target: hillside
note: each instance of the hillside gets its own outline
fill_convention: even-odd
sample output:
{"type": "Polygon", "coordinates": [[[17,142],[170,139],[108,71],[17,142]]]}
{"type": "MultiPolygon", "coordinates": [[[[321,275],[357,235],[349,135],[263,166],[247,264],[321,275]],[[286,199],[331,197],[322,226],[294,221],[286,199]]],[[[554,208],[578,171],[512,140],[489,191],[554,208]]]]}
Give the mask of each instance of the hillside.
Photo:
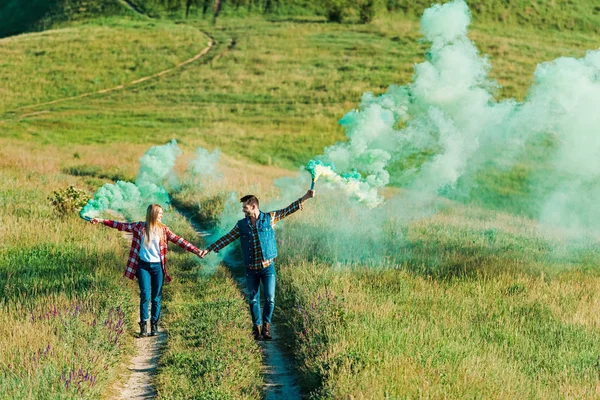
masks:
{"type": "MultiPolygon", "coordinates": [[[[599,399],[598,346],[600,339],[600,241],[596,200],[600,195],[596,108],[600,104],[598,34],[584,22],[597,20],[590,2],[571,0],[569,9],[546,2],[487,2],[484,8],[468,11],[427,21],[434,34],[418,25],[424,2],[379,2],[380,12],[371,24],[355,24],[356,14],[341,24],[329,23],[305,0],[304,16],[292,3],[281,0],[276,11],[266,16],[245,2],[232,0],[214,26],[195,5],[188,20],[176,0],[168,11],[155,0],[131,1],[152,18],[124,18],[118,5],[98,9],[90,2],[62,2],[10,20],[13,26],[53,29],[0,38],[0,203],[1,207],[0,286],[4,311],[0,317],[0,390],[9,398],[116,398],[132,355],[138,316],[138,283],[121,279],[131,240],[116,232],[81,220],[75,200],[87,199],[104,188],[132,187],[141,170],[141,160],[168,180],[168,192],[177,208],[165,207],[165,224],[199,247],[206,247],[242,217],[238,198],[250,192],[260,197],[263,211],[280,209],[307,192],[311,176],[302,168],[309,160],[330,155],[348,180],[318,179],[315,198],[277,225],[276,342],[284,342],[305,398],[463,398],[599,399]],[[372,208],[353,194],[356,173],[371,174],[369,184],[379,184],[377,172],[389,155],[390,185],[377,188],[385,201],[372,208]],[[172,164],[162,165],[156,145],[168,143],[183,153],[172,164]],[[497,18],[501,6],[509,10],[505,19],[497,18]],[[561,217],[554,226],[541,217],[561,217]],[[516,20],[522,9],[531,20],[516,20]]],[[[252,337],[247,304],[229,270],[227,250],[201,259],[173,247],[169,254],[169,272],[175,279],[165,287],[162,326],[169,334],[154,381],[159,397],[264,399],[264,353],[252,337]]],[[[103,218],[114,218],[131,198],[147,206],[136,191],[108,192],[103,218]]]]}
{"type": "MultiPolygon", "coordinates": [[[[20,33],[46,29],[59,22],[80,20],[103,16],[132,14],[132,9],[153,17],[169,17],[180,18],[187,15],[204,17],[212,12],[213,0],[194,0],[189,2],[185,0],[166,1],[154,0],[6,0],[0,7],[0,38],[20,33]]],[[[573,0],[566,2],[558,2],[551,0],[473,0],[468,3],[476,23],[499,23],[511,26],[525,26],[547,30],[567,30],[600,33],[600,5],[592,0],[573,0]]],[[[296,15],[311,16],[322,16],[326,14],[327,4],[341,4],[345,2],[323,2],[315,0],[282,0],[269,2],[268,10],[265,1],[255,0],[235,0],[222,3],[221,16],[243,16],[266,12],[273,18],[286,18],[296,15]]],[[[431,0],[382,0],[375,3],[374,8],[377,15],[388,13],[398,13],[405,19],[418,20],[423,10],[431,5],[431,0]]],[[[351,1],[346,1],[348,21],[355,21],[358,11],[351,1]]]]}
{"type": "MultiPolygon", "coordinates": [[[[546,30],[572,30],[600,32],[600,4],[593,0],[575,0],[565,1],[543,0],[472,0],[468,2],[475,21],[482,23],[501,23],[520,26],[535,27],[546,30]]],[[[391,4],[392,8],[400,10],[414,17],[419,17],[424,9],[430,6],[432,2],[428,0],[405,1],[401,0],[387,0],[386,3],[391,4]]]]}

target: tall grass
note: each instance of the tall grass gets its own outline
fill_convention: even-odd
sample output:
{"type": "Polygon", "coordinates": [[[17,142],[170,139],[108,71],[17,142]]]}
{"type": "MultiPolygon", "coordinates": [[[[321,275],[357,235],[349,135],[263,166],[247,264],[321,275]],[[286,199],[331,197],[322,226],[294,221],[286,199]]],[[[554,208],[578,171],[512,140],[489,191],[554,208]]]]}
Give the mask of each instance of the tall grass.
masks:
{"type": "MultiPolygon", "coordinates": [[[[206,30],[215,35],[219,45],[206,58],[167,75],[126,90],[3,115],[0,129],[4,135],[62,145],[131,143],[159,144],[173,137],[189,146],[218,147],[225,153],[263,165],[297,168],[337,140],[343,140],[343,133],[336,121],[358,104],[364,91],[383,93],[389,85],[410,83],[414,64],[423,60],[426,47],[420,40],[418,23],[392,15],[380,18],[369,25],[332,25],[315,22],[272,21],[253,17],[223,19],[216,29],[203,20],[189,20],[186,24],[169,25],[164,22],[138,22],[114,20],[104,26],[88,25],[3,40],[4,46],[15,57],[3,57],[0,79],[9,83],[2,101],[5,112],[24,105],[113,86],[166,67],[195,53],[205,46],[206,39],[197,29],[206,30]],[[49,59],[31,78],[23,79],[21,73],[35,66],[39,57],[49,59]],[[71,54],[69,64],[54,63],[63,53],[71,54]],[[217,57],[231,39],[235,39],[235,47],[217,57]],[[66,40],[77,34],[76,45],[66,40]],[[79,52],[66,49],[67,43],[79,52]]],[[[537,63],[561,56],[583,56],[587,49],[599,47],[595,35],[582,32],[542,32],[526,27],[505,30],[502,25],[476,24],[470,34],[483,53],[489,54],[493,67],[492,75],[504,87],[498,93],[499,99],[508,96],[524,97],[537,63]]]]}
{"type": "MultiPolygon", "coordinates": [[[[472,397],[509,398],[521,395],[532,398],[598,397],[598,332],[597,303],[592,296],[599,284],[597,240],[570,240],[564,232],[543,232],[534,221],[456,204],[448,206],[436,215],[409,222],[392,241],[387,264],[324,262],[332,251],[319,246],[328,236],[315,231],[329,217],[324,209],[314,210],[318,216],[303,215],[301,219],[290,221],[278,235],[280,242],[295,244],[282,249],[279,263],[280,281],[279,318],[288,328],[288,336],[292,339],[305,391],[315,398],[337,398],[343,396],[383,398],[431,397],[458,398],[472,397]]],[[[350,242],[339,251],[356,252],[357,248],[350,242]]],[[[373,253],[373,259],[381,260],[381,254],[373,253]]],[[[384,230],[383,239],[392,232],[384,230]]]]}
{"type": "Polygon", "coordinates": [[[131,326],[135,315],[132,286],[119,282],[123,267],[124,247],[118,237],[106,238],[102,233],[72,216],[60,217],[54,211],[47,198],[53,189],[67,183],[69,179],[57,171],[51,160],[46,164],[43,157],[36,159],[33,154],[11,154],[9,145],[2,149],[3,162],[19,161],[31,168],[22,168],[17,163],[1,169],[0,197],[3,210],[1,221],[3,242],[0,251],[0,290],[2,301],[0,305],[0,347],[4,349],[0,358],[0,389],[6,398],[45,398],[52,397],[71,398],[75,397],[94,398],[110,394],[116,377],[123,372],[123,364],[132,352],[131,326]]]}
{"type": "MultiPolygon", "coordinates": [[[[171,399],[193,398],[210,399],[217,398],[240,399],[261,399],[263,381],[261,375],[261,358],[260,349],[251,336],[251,326],[245,301],[236,283],[222,267],[216,272],[207,270],[201,260],[175,248],[169,255],[170,270],[175,278],[164,290],[164,311],[161,323],[168,331],[168,339],[166,348],[160,359],[155,383],[160,398],[171,399]]],[[[167,217],[169,227],[179,235],[191,239],[197,235],[180,215],[173,211],[167,217]]]]}
{"type": "MultiPolygon", "coordinates": [[[[0,230],[3,239],[0,250],[0,347],[4,349],[0,357],[0,389],[6,398],[110,398],[116,395],[117,386],[124,384],[137,330],[139,296],[136,282],[122,278],[130,241],[117,232],[86,223],[75,215],[60,216],[55,212],[47,198],[54,190],[71,185],[93,191],[104,171],[134,169],[142,148],[120,146],[120,159],[108,157],[115,151],[108,148],[56,148],[2,139],[0,154],[0,205],[3,209],[0,230]],[[93,171],[97,176],[90,178],[74,173],[66,165],[96,165],[93,171]]],[[[260,354],[250,334],[246,307],[234,282],[221,272],[211,279],[199,273],[198,259],[174,247],[169,254],[169,271],[175,280],[164,288],[162,327],[169,332],[167,351],[161,360],[157,380],[158,390],[164,398],[199,397],[209,398],[216,392],[232,398],[259,398],[261,393],[260,354]],[[201,358],[208,361],[204,369],[195,361],[201,358]]],[[[179,215],[170,211],[165,218],[175,232],[200,245],[193,231],[179,215]]]]}
{"type": "Polygon", "coordinates": [[[481,397],[502,399],[524,396],[530,398],[596,398],[598,394],[598,330],[597,305],[591,294],[597,290],[600,281],[596,275],[570,274],[551,279],[519,273],[503,274],[487,279],[457,279],[441,281],[400,269],[333,269],[330,265],[298,261],[280,263],[280,304],[283,310],[277,314],[289,327],[289,337],[293,339],[304,389],[314,398],[411,398],[416,397],[449,398],[481,397]]]}
{"type": "MultiPolygon", "coordinates": [[[[333,237],[340,232],[324,230],[337,218],[354,218],[350,211],[346,216],[329,214],[335,207],[317,196],[297,215],[291,216],[277,234],[279,244],[278,283],[275,317],[283,340],[289,343],[295,357],[304,393],[309,398],[411,398],[415,397],[450,398],[480,397],[489,398],[509,398],[523,395],[530,398],[594,398],[598,396],[598,330],[600,323],[593,294],[600,284],[600,275],[596,267],[600,259],[596,239],[574,240],[566,232],[542,230],[534,220],[445,201],[439,212],[404,223],[392,221],[378,233],[379,243],[370,243],[370,237],[356,237],[360,229],[349,232],[346,243],[333,237]],[[370,254],[360,246],[372,247],[371,255],[357,261],[347,254],[370,254]]],[[[180,201],[189,204],[206,204],[206,200],[219,195],[221,189],[218,185],[193,192],[191,187],[180,201]]],[[[242,173],[226,177],[226,186],[236,186],[241,194],[251,189],[242,173]]],[[[256,177],[256,184],[267,184],[264,178],[256,177]]]]}

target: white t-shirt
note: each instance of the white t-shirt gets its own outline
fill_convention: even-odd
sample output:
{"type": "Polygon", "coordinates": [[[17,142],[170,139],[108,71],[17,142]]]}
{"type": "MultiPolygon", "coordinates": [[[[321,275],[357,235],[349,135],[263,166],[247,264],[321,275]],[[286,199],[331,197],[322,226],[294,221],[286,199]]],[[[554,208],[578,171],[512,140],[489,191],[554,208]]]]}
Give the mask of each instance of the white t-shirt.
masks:
{"type": "Polygon", "coordinates": [[[144,229],[144,233],[142,237],[142,243],[139,254],[140,259],[144,261],[153,263],[157,262],[161,262],[160,255],[160,239],[157,231],[156,234],[152,235],[152,239],[149,245],[150,246],[146,246],[146,233],[144,229]]]}

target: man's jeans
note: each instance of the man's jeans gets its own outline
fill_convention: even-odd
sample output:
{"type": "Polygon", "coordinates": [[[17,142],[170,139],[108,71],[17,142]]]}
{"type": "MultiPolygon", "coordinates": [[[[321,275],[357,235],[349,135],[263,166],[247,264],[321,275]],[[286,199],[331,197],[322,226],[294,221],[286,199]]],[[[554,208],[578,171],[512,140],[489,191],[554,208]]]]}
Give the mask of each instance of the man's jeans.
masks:
{"type": "Polygon", "coordinates": [[[148,305],[151,300],[151,323],[157,323],[160,316],[161,298],[163,282],[163,273],[162,266],[160,262],[151,263],[140,260],[136,274],[140,290],[140,321],[144,322],[148,320],[148,305]]]}
{"type": "Polygon", "coordinates": [[[262,282],[265,300],[263,312],[263,322],[270,324],[274,308],[275,300],[276,273],[273,261],[268,267],[257,270],[246,268],[246,277],[248,298],[252,320],[254,325],[261,325],[260,294],[260,283],[262,282]]]}

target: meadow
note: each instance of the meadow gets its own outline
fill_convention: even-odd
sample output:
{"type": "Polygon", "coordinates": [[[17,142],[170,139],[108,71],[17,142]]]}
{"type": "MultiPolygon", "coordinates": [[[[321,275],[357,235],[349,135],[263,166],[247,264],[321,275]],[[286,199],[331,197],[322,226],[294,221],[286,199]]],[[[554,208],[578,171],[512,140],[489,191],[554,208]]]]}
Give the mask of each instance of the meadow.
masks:
{"type": "MultiPolygon", "coordinates": [[[[427,46],[419,41],[418,22],[409,12],[380,15],[372,24],[327,24],[321,16],[241,15],[224,13],[215,27],[201,18],[147,20],[117,16],[55,24],[51,30],[0,39],[0,222],[0,292],[0,348],[0,389],[10,398],[91,398],[115,396],[132,352],[137,320],[137,284],[120,280],[129,244],[118,232],[86,224],[74,214],[58,215],[47,200],[53,191],[73,185],[91,194],[103,183],[135,177],[138,159],[148,147],[176,138],[185,155],[176,168],[183,177],[196,146],[222,150],[222,180],[208,187],[189,185],[173,196],[180,207],[195,211],[194,218],[210,227],[219,217],[227,192],[254,192],[269,200],[275,198],[274,179],[292,175],[311,158],[345,136],[336,121],[358,104],[363,92],[383,93],[389,85],[410,82],[414,64],[422,60],[427,46]],[[189,59],[206,47],[210,35],[217,44],[204,58],[153,80],[127,86],[131,82],[189,59]],[[123,89],[48,105],[35,105],[120,85],[123,89]]],[[[345,261],[340,243],[325,241],[332,218],[347,218],[359,228],[360,223],[333,206],[330,193],[320,193],[279,229],[280,253],[276,317],[295,360],[302,388],[308,398],[598,398],[599,316],[595,293],[599,285],[597,240],[572,241],[563,234],[536,231],[536,221],[509,211],[443,199],[437,213],[383,229],[377,261],[345,261]]],[[[164,326],[169,332],[168,346],[161,358],[156,382],[159,395],[165,398],[261,398],[260,353],[250,337],[246,305],[226,268],[213,269],[174,248],[169,259],[174,282],[165,288],[164,326]]],[[[575,28],[556,30],[559,25],[523,24],[476,17],[469,36],[493,63],[492,75],[502,86],[495,96],[524,99],[536,64],[562,56],[578,57],[599,46],[595,31],[575,28]]],[[[489,174],[482,183],[491,195],[518,191],[520,181],[489,174]]],[[[175,231],[200,246],[204,245],[183,217],[171,210],[166,221],[175,231]]],[[[368,255],[370,242],[358,246],[368,255]]]]}

